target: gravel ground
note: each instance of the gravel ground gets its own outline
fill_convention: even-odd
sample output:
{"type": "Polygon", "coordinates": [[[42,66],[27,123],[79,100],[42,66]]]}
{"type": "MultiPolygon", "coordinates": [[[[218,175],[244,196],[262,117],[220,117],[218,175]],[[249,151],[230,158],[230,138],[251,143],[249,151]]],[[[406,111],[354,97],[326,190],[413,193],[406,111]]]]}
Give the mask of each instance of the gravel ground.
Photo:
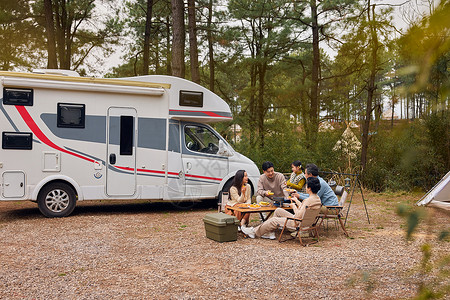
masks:
{"type": "MultiPolygon", "coordinates": [[[[236,242],[219,243],[205,238],[203,216],[215,210],[204,205],[199,205],[187,211],[166,203],[104,201],[100,202],[80,202],[71,217],[57,219],[44,218],[32,202],[0,202],[0,299],[204,299],[213,297],[219,299],[285,299],[289,298],[322,299],[396,299],[414,297],[422,277],[418,267],[422,257],[420,246],[426,241],[432,244],[434,258],[448,252],[448,242],[437,242],[435,236],[441,230],[449,227],[450,219],[448,213],[427,209],[433,216],[431,223],[422,224],[413,242],[404,239],[404,221],[395,214],[396,203],[411,197],[410,203],[415,203],[410,195],[404,197],[370,194],[368,205],[371,225],[367,220],[360,198],[354,198],[347,224],[350,238],[346,238],[331,222],[328,229],[321,232],[319,243],[309,247],[302,247],[294,240],[281,243],[271,240],[244,238],[240,233],[236,242]]],[[[251,223],[258,224],[256,216],[251,223]]]]}

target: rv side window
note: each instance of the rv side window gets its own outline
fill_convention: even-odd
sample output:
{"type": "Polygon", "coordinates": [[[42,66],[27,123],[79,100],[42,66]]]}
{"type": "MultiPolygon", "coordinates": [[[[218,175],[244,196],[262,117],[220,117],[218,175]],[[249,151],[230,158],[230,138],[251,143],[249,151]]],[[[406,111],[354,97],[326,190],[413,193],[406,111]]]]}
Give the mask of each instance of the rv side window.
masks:
{"type": "Polygon", "coordinates": [[[3,90],[3,104],[8,105],[33,106],[33,91],[32,89],[28,89],[10,88],[4,87],[3,90]]]}
{"type": "Polygon", "coordinates": [[[131,116],[121,116],[120,119],[120,155],[132,155],[133,153],[133,147],[134,125],[134,118],[131,116]]]}
{"type": "Polygon", "coordinates": [[[215,134],[205,127],[192,125],[186,125],[185,128],[185,144],[188,149],[192,151],[213,154],[217,154],[219,147],[218,148],[219,143],[219,139],[215,134]]]}
{"type": "Polygon", "coordinates": [[[199,107],[203,107],[203,93],[201,92],[187,91],[180,90],[179,101],[179,105],[182,106],[199,107]]]}
{"type": "Polygon", "coordinates": [[[85,105],[83,104],[58,103],[57,110],[57,127],[80,128],[85,128],[85,105]]]}
{"type": "Polygon", "coordinates": [[[7,132],[3,132],[2,135],[2,148],[5,149],[30,150],[32,149],[32,133],[7,132]]]}

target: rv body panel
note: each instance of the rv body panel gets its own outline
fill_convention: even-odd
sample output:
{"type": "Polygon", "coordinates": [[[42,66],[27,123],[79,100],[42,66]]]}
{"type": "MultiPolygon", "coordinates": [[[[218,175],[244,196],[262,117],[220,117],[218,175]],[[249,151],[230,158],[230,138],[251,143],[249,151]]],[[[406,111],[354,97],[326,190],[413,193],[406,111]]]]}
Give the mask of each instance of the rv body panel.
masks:
{"type": "Polygon", "coordinates": [[[93,79],[78,77],[5,72],[0,72],[0,81],[3,94],[0,105],[0,123],[2,134],[2,147],[0,151],[0,200],[27,200],[38,201],[41,210],[44,201],[56,203],[59,198],[72,195],[68,188],[73,190],[77,200],[126,199],[150,199],[181,200],[215,198],[238,169],[246,169],[252,186],[256,189],[259,172],[253,162],[233,150],[223,138],[206,123],[231,119],[231,112],[227,104],[215,94],[200,86],[183,79],[166,76],[147,76],[119,79],[93,79]],[[49,192],[46,197],[42,191],[49,192]]]}

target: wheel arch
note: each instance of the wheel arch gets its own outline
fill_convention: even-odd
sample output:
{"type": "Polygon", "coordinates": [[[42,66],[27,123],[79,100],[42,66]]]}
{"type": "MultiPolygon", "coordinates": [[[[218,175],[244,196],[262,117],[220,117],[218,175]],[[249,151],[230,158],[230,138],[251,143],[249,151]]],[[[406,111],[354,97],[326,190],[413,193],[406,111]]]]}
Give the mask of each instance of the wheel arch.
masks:
{"type": "Polygon", "coordinates": [[[77,201],[82,200],[84,198],[80,187],[72,178],[65,176],[49,176],[39,182],[34,189],[31,198],[32,201],[37,201],[40,191],[46,186],[53,183],[64,183],[69,185],[73,190],[74,191],[77,198],[77,201]]]}
{"type": "MultiPolygon", "coordinates": [[[[230,187],[232,186],[228,184],[231,183],[232,183],[234,179],[234,175],[230,175],[232,176],[228,176],[226,180],[225,179],[223,180],[217,193],[217,197],[220,197],[220,193],[223,192],[225,187],[230,186],[230,187]]],[[[248,183],[251,187],[252,191],[251,192],[252,197],[256,192],[255,187],[253,182],[249,179],[248,183]]]]}

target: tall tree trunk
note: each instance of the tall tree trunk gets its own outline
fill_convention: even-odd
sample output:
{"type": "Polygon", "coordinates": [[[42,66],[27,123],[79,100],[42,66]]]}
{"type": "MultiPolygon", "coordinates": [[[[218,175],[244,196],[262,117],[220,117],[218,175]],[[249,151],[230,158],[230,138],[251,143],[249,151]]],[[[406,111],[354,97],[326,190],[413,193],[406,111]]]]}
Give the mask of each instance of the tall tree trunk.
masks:
{"type": "Polygon", "coordinates": [[[368,83],[368,94],[367,98],[365,116],[363,120],[362,132],[361,163],[362,171],[365,172],[367,163],[367,156],[369,141],[369,134],[371,118],[372,113],[373,109],[372,107],[374,99],[374,95],[377,88],[376,84],[377,60],[378,38],[375,26],[375,5],[371,6],[370,4],[370,0],[368,0],[368,20],[371,39],[370,45],[371,49],[371,60],[370,73],[368,83]],[[372,10],[372,19],[371,16],[371,8],[372,10]]]}
{"type": "Polygon", "coordinates": [[[212,26],[213,8],[213,0],[209,0],[208,6],[207,31],[208,48],[209,64],[209,89],[213,92],[214,92],[215,86],[215,66],[213,48],[212,26]]]}
{"type": "Polygon", "coordinates": [[[173,32],[172,55],[172,75],[183,78],[185,77],[184,51],[185,41],[185,35],[184,12],[184,0],[171,0],[172,6],[173,32]]]}
{"type": "Polygon", "coordinates": [[[52,0],[44,0],[44,10],[46,22],[47,47],[48,56],[47,69],[58,69],[57,60],[56,46],[55,33],[55,27],[53,19],[53,13],[52,0]]]}
{"type": "Polygon", "coordinates": [[[150,40],[152,21],[151,22],[152,16],[153,0],[147,0],[146,17],[145,31],[144,35],[143,56],[143,65],[142,74],[144,75],[148,75],[149,73],[149,67],[150,61],[149,57],[150,44],[150,40]]]}
{"type": "Polygon", "coordinates": [[[310,117],[310,121],[307,127],[307,135],[309,147],[315,145],[318,129],[319,98],[319,76],[320,60],[319,37],[319,30],[317,8],[316,0],[310,0],[311,15],[312,21],[312,34],[313,40],[312,44],[313,52],[313,57],[311,75],[312,85],[311,90],[310,117]]]}
{"type": "MultiPolygon", "coordinates": [[[[252,92],[250,93],[249,104],[250,112],[249,116],[250,140],[250,144],[255,147],[256,141],[255,133],[256,131],[256,125],[257,107],[256,103],[254,90],[256,89],[256,84],[257,80],[256,78],[257,74],[255,65],[251,63],[250,72],[250,88],[252,92]]],[[[251,57],[254,57],[253,53],[251,57]]]]}
{"type": "Polygon", "coordinates": [[[166,18],[166,34],[167,38],[166,49],[167,47],[166,54],[166,62],[167,60],[166,69],[166,73],[167,75],[172,74],[172,70],[171,66],[172,64],[171,51],[171,42],[170,38],[171,34],[170,20],[168,15],[166,18]]]}
{"type": "Polygon", "coordinates": [[[64,40],[65,34],[64,27],[65,29],[65,17],[62,16],[65,15],[65,1],[63,0],[57,0],[53,3],[55,4],[55,8],[56,38],[56,42],[58,57],[59,64],[60,68],[64,68],[65,62],[64,55],[65,57],[65,44],[64,40]]]}
{"type": "Polygon", "coordinates": [[[266,109],[264,103],[264,92],[265,82],[266,64],[262,62],[259,66],[259,77],[258,98],[257,121],[259,138],[260,146],[264,148],[264,139],[265,135],[264,124],[265,111],[266,109]]]}
{"type": "Polygon", "coordinates": [[[195,7],[195,0],[188,0],[188,16],[189,34],[190,56],[190,62],[191,78],[193,82],[200,84],[200,76],[199,69],[198,54],[197,35],[195,7]]]}

